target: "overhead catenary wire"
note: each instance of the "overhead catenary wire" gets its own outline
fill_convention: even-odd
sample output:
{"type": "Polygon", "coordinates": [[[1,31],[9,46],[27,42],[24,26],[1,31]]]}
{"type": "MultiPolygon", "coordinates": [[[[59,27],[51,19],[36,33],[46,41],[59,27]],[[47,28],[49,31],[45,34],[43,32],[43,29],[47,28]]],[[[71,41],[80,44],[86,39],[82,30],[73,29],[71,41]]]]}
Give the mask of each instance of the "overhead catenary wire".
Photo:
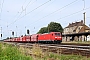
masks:
{"type": "MultiPolygon", "coordinates": [[[[57,19],[55,20],[59,20],[65,18],[66,18],[75,14],[79,13],[83,11],[83,9],[82,10],[72,13],[63,17],[57,19]]],[[[86,8],[84,10],[86,10],[90,9],[90,7],[86,8]]],[[[88,16],[87,18],[89,18],[88,16]]]]}
{"type": "MultiPolygon", "coordinates": [[[[68,17],[81,12],[83,11],[83,9],[81,10],[76,12],[68,15],[61,18],[55,19],[58,20],[68,17]]],[[[90,9],[90,7],[86,8],[84,10],[90,9]]]]}
{"type": "MultiPolygon", "coordinates": [[[[81,10],[70,14],[60,18],[52,20],[55,21],[57,21],[68,17],[81,12],[85,10],[86,10],[90,9],[90,7],[86,8],[85,7],[84,5],[84,9],[81,10]]],[[[35,22],[33,23],[36,23],[43,19],[44,18],[48,16],[44,16],[43,18],[39,19],[35,22]]],[[[30,26],[34,25],[32,24],[32,22],[30,26]]],[[[76,0],[72,2],[78,1],[76,0]]],[[[87,18],[89,18],[88,16],[87,18]]],[[[69,5],[69,4],[68,3],[68,5],[69,5]]]]}
{"type": "MultiPolygon", "coordinates": [[[[83,8],[82,10],[75,12],[70,14],[57,19],[54,19],[54,21],[57,21],[68,17],[81,12],[83,11],[83,8]]],[[[90,10],[90,7],[86,8],[84,10],[88,10],[89,8],[90,10]]],[[[34,23],[41,21],[39,20],[34,23]]],[[[33,24],[29,25],[32,26],[32,25],[33,24]]],[[[87,16],[87,18],[88,18],[88,17],[87,16]]],[[[42,21],[43,21],[43,20],[42,19],[42,21]]]]}
{"type": "MultiPolygon", "coordinates": [[[[77,1],[79,0],[73,0],[75,1],[71,2],[68,4],[58,9],[53,12],[52,12],[49,14],[33,22],[36,23],[45,18],[57,12],[62,10],[63,9],[76,2],[77,1]]],[[[31,25],[33,24],[32,22],[31,25]]]]}
{"type": "MultiPolygon", "coordinates": [[[[78,0],[76,0],[67,5],[51,13],[41,18],[42,19],[58,11],[68,6],[77,1],[78,0]]],[[[13,21],[16,22],[18,20],[13,21]]],[[[32,11],[33,11],[33,10],[32,9],[32,11]]],[[[39,20],[40,20],[40,19],[39,18],[39,20]]]]}
{"type": "Polygon", "coordinates": [[[61,8],[60,8],[53,12],[45,16],[46,17],[50,15],[59,11],[64,8],[65,8],[70,5],[76,2],[77,1],[79,0],[76,0],[66,5],[61,8]]]}
{"type": "MultiPolygon", "coordinates": [[[[9,28],[9,24],[6,23],[8,22],[5,23],[5,20],[4,23],[6,24],[6,26],[7,32],[10,30],[8,29],[7,28],[9,28]]],[[[18,13],[12,18],[16,18],[19,13],[18,11],[18,13]]],[[[25,0],[22,6],[25,4],[26,0],[25,0]]],[[[14,19],[9,19],[12,20],[14,19]]]]}
{"type": "Polygon", "coordinates": [[[25,15],[19,18],[22,18],[27,15],[39,8],[51,1],[52,0],[50,0],[46,2],[37,7],[31,11],[29,12],[25,15]]]}
{"type": "Polygon", "coordinates": [[[49,4],[44,8],[41,10],[39,10],[41,11],[35,14],[35,15],[30,18],[30,19],[34,17],[42,12],[53,3],[57,0],[55,0],[49,4]]]}
{"type": "MultiPolygon", "coordinates": [[[[23,12],[25,11],[22,9],[22,11],[20,13],[17,13],[14,18],[16,17],[19,18],[21,14],[22,15],[23,12]],[[19,14],[19,15],[18,14],[19,14]],[[18,15],[18,16],[17,15],[18,15]]],[[[26,9],[28,6],[30,7],[31,5],[29,6],[30,3],[32,0],[29,1],[29,3],[25,7],[24,9],[26,9]]],[[[24,6],[26,1],[26,0],[25,1],[22,6],[24,6]]],[[[32,4],[36,2],[36,0],[31,3],[32,4]]],[[[7,25],[10,28],[10,24],[7,25]]],[[[12,25],[15,21],[11,23],[12,25]]],[[[11,18],[10,20],[12,20],[11,18]]],[[[15,19],[15,20],[17,20],[15,19]]]]}
{"type": "MultiPolygon", "coordinates": [[[[46,17],[62,9],[76,2],[77,1],[79,0],[76,0],[72,2],[59,9],[58,9],[55,11],[43,17],[42,18],[46,17]]],[[[52,0],[50,0],[41,5],[29,12],[25,15],[20,18],[22,18],[27,15],[29,14],[38,8],[47,3],[51,1],[52,0]]]]}
{"type": "Polygon", "coordinates": [[[32,0],[30,0],[26,7],[24,8],[26,9],[28,7],[32,0]]]}
{"type": "MultiPolygon", "coordinates": [[[[52,0],[50,0],[37,7],[23,16],[19,18],[18,18],[12,23],[8,25],[10,25],[14,23],[20,19],[34,11],[47,3],[51,1],[52,0]]],[[[59,9],[58,9],[55,11],[45,16],[40,19],[37,20],[40,20],[47,17],[48,16],[64,8],[76,2],[77,1],[79,0],[74,0],[74,1],[66,5],[59,9]]]]}
{"type": "MultiPolygon", "coordinates": [[[[79,13],[83,11],[83,9],[82,10],[72,13],[63,17],[56,19],[54,20],[56,21],[66,18],[75,14],[79,13]]],[[[84,10],[86,10],[90,9],[90,7],[86,8],[84,10]]],[[[86,18],[90,18],[90,17],[86,17],[86,18]]],[[[42,19],[42,21],[43,21],[43,20],[42,19]]],[[[65,20],[65,22],[66,22],[66,21],[65,20]]],[[[30,26],[31,26],[31,25],[30,24],[30,26]]]]}
{"type": "MultiPolygon", "coordinates": [[[[68,14],[64,14],[61,18],[60,16],[58,18],[55,18],[55,20],[59,21],[58,20],[60,20],[72,16],[72,15],[80,13],[78,12],[78,13],[71,13],[71,16],[70,13],[68,14]]],[[[54,13],[51,12],[52,14],[49,15],[47,16],[45,18],[47,18],[49,20],[47,17],[53,17],[51,15],[53,15],[54,13]]],[[[32,21],[30,22],[29,26],[34,25],[36,26],[37,24],[36,25],[34,23],[31,24],[31,22],[34,22],[32,21]]],[[[59,11],[62,12],[62,9],[61,9],[55,12],[56,13],[59,12],[59,11]]],[[[43,16],[41,18],[42,18],[41,20],[38,19],[40,21],[42,20],[43,22],[44,18],[42,18],[43,16]]],[[[38,21],[35,21],[35,23],[40,23],[38,21]]],[[[17,19],[22,16],[21,15],[19,17],[17,17],[17,19]]],[[[23,5],[24,9],[26,8],[23,5]]],[[[63,8],[63,10],[65,10],[65,8],[63,8]]],[[[20,14],[21,12],[17,14],[20,14]]],[[[71,5],[69,6],[70,7],[71,5]]],[[[72,11],[75,12],[75,11],[72,11]]],[[[29,6],[29,5],[27,4],[29,6]]],[[[45,5],[46,6],[46,5],[45,5]]],[[[35,8],[35,7],[34,8],[35,8]]],[[[47,7],[46,7],[47,8],[47,7]]],[[[67,8],[66,8],[67,9],[67,8]]],[[[24,12],[24,11],[23,12],[24,12]]],[[[28,11],[27,11],[28,12],[28,11]]],[[[42,11],[41,11],[42,12],[42,11]]],[[[25,17],[25,16],[24,16],[25,17]]],[[[37,19],[36,20],[37,20],[37,19]]],[[[54,19],[53,19],[54,20],[54,19]]],[[[17,20],[16,20],[17,21],[17,20]]],[[[44,25],[44,24],[43,25],[44,25]]]]}
{"type": "MultiPolygon", "coordinates": [[[[25,8],[22,6],[22,11],[20,14],[15,21],[15,23],[18,18],[19,20],[20,15],[24,12],[23,11],[25,11],[29,5],[30,8],[29,4],[30,4],[32,0],[30,0],[28,4],[27,4],[25,8]]],[[[37,1],[35,0],[31,5],[37,1]]],[[[26,14],[25,13],[25,15],[26,15],[26,14]]]]}
{"type": "MultiPolygon", "coordinates": [[[[61,8],[60,8],[53,12],[41,18],[34,22],[35,23],[45,18],[50,15],[55,13],[64,8],[76,2],[77,1],[79,0],[74,0],[74,1],[69,3],[69,4],[66,5],[61,8]]],[[[32,22],[32,24],[33,24],[33,23],[32,22]]]]}
{"type": "MultiPolygon", "coordinates": [[[[14,18],[9,20],[15,20],[15,19],[17,16],[19,17],[23,12],[24,11],[23,9],[20,13],[20,14],[18,13],[20,12],[16,13],[17,14],[13,17],[14,18]],[[18,14],[20,15],[18,16],[18,15],[18,14]]],[[[27,0],[25,0],[21,7],[21,9],[23,5],[24,7],[24,3],[25,4],[27,0]]],[[[20,11],[22,9],[18,10],[20,11]]],[[[13,24],[13,23],[14,22],[10,23],[13,24]]]]}
{"type": "MultiPolygon", "coordinates": [[[[20,19],[34,11],[46,4],[52,0],[50,0],[46,2],[37,7],[31,11],[19,18],[19,17],[13,22],[9,24],[9,25],[13,24],[20,19]]],[[[36,0],[36,1],[37,1],[38,0],[36,0]]],[[[21,15],[21,14],[20,13],[20,15],[21,15]]]]}
{"type": "Polygon", "coordinates": [[[19,16],[15,19],[14,20],[13,22],[8,25],[10,25],[14,23],[15,21],[16,23],[16,21],[22,14],[28,6],[32,0],[30,0],[30,1],[25,8],[24,10],[23,7],[27,0],[25,0],[22,6],[22,10],[19,15],[18,15],[18,12],[15,16],[16,18],[17,15],[19,16]]]}
{"type": "MultiPolygon", "coordinates": [[[[65,17],[71,16],[69,15],[65,16],[61,18],[55,20],[63,19],[65,17]]],[[[76,1],[78,0],[73,1],[72,3],[69,3],[71,4],[76,1]]],[[[70,4],[67,5],[65,6],[69,6],[68,5],[70,4]]],[[[42,20],[44,18],[43,16],[42,20]]],[[[58,10],[57,9],[57,11],[58,11],[58,10]]],[[[72,15],[72,14],[71,13],[71,15],[72,15]]],[[[39,18],[39,20],[40,20],[40,19],[39,18]]],[[[36,22],[35,21],[35,23],[36,23],[36,22]]]]}

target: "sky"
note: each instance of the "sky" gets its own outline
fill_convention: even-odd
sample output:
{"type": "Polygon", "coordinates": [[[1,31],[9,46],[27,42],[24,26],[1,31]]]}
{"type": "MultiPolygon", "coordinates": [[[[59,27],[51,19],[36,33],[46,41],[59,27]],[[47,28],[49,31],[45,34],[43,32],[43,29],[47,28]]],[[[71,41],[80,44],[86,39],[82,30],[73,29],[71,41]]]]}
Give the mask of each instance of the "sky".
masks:
{"type": "Polygon", "coordinates": [[[26,30],[28,29],[30,30],[30,34],[36,34],[39,30],[41,27],[45,27],[51,22],[56,22],[61,24],[64,29],[69,23],[73,23],[74,22],[83,20],[84,16],[84,14],[82,13],[86,12],[86,20],[85,22],[88,27],[90,24],[90,0],[0,0],[0,34],[3,34],[3,38],[2,36],[3,39],[8,37],[12,37],[12,32],[13,30],[15,34],[13,35],[15,36],[19,36],[24,35],[26,34],[26,30]]]}

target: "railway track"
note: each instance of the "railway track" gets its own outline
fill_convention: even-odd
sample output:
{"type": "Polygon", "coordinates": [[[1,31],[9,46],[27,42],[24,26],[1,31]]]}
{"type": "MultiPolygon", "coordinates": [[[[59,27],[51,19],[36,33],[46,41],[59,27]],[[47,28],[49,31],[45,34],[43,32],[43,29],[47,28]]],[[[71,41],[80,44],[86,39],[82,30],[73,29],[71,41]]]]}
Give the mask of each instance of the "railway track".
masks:
{"type": "MultiPolygon", "coordinates": [[[[39,46],[43,51],[43,52],[48,51],[46,52],[51,52],[59,54],[69,54],[76,55],[80,55],[88,57],[90,57],[90,45],[84,45],[86,46],[82,45],[78,45],[74,44],[76,45],[70,44],[71,45],[65,44],[67,45],[61,44],[38,44],[39,46]]],[[[32,46],[36,44],[26,43],[14,43],[8,42],[10,43],[6,42],[7,44],[11,44],[17,46],[21,47],[19,46],[21,46],[25,48],[31,48],[32,49],[34,47],[32,46]]]]}
{"type": "Polygon", "coordinates": [[[42,48],[48,50],[50,52],[52,52],[60,54],[67,54],[80,55],[90,57],[90,45],[86,46],[73,45],[62,45],[56,44],[54,45],[53,43],[52,45],[48,45],[44,46],[45,45],[40,45],[42,48]],[[45,48],[42,47],[47,47],[45,48]]]}

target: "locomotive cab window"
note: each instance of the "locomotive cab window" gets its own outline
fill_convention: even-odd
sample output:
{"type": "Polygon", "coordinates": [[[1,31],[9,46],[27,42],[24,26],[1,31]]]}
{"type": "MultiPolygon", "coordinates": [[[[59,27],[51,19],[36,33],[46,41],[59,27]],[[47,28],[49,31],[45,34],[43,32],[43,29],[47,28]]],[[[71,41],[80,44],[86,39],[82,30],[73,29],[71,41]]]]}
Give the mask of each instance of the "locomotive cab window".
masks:
{"type": "Polygon", "coordinates": [[[60,36],[60,33],[55,33],[55,36],[60,36]]]}

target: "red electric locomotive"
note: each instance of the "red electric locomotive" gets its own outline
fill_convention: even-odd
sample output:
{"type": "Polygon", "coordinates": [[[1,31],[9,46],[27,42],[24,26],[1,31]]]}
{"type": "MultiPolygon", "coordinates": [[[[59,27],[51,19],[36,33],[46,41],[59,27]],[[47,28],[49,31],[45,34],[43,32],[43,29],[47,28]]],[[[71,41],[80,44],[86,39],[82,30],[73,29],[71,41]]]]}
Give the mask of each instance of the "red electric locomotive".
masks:
{"type": "Polygon", "coordinates": [[[49,33],[43,34],[39,34],[38,37],[38,42],[43,42],[50,43],[48,42],[53,43],[61,43],[62,41],[62,34],[59,32],[51,32],[49,33]]]}

